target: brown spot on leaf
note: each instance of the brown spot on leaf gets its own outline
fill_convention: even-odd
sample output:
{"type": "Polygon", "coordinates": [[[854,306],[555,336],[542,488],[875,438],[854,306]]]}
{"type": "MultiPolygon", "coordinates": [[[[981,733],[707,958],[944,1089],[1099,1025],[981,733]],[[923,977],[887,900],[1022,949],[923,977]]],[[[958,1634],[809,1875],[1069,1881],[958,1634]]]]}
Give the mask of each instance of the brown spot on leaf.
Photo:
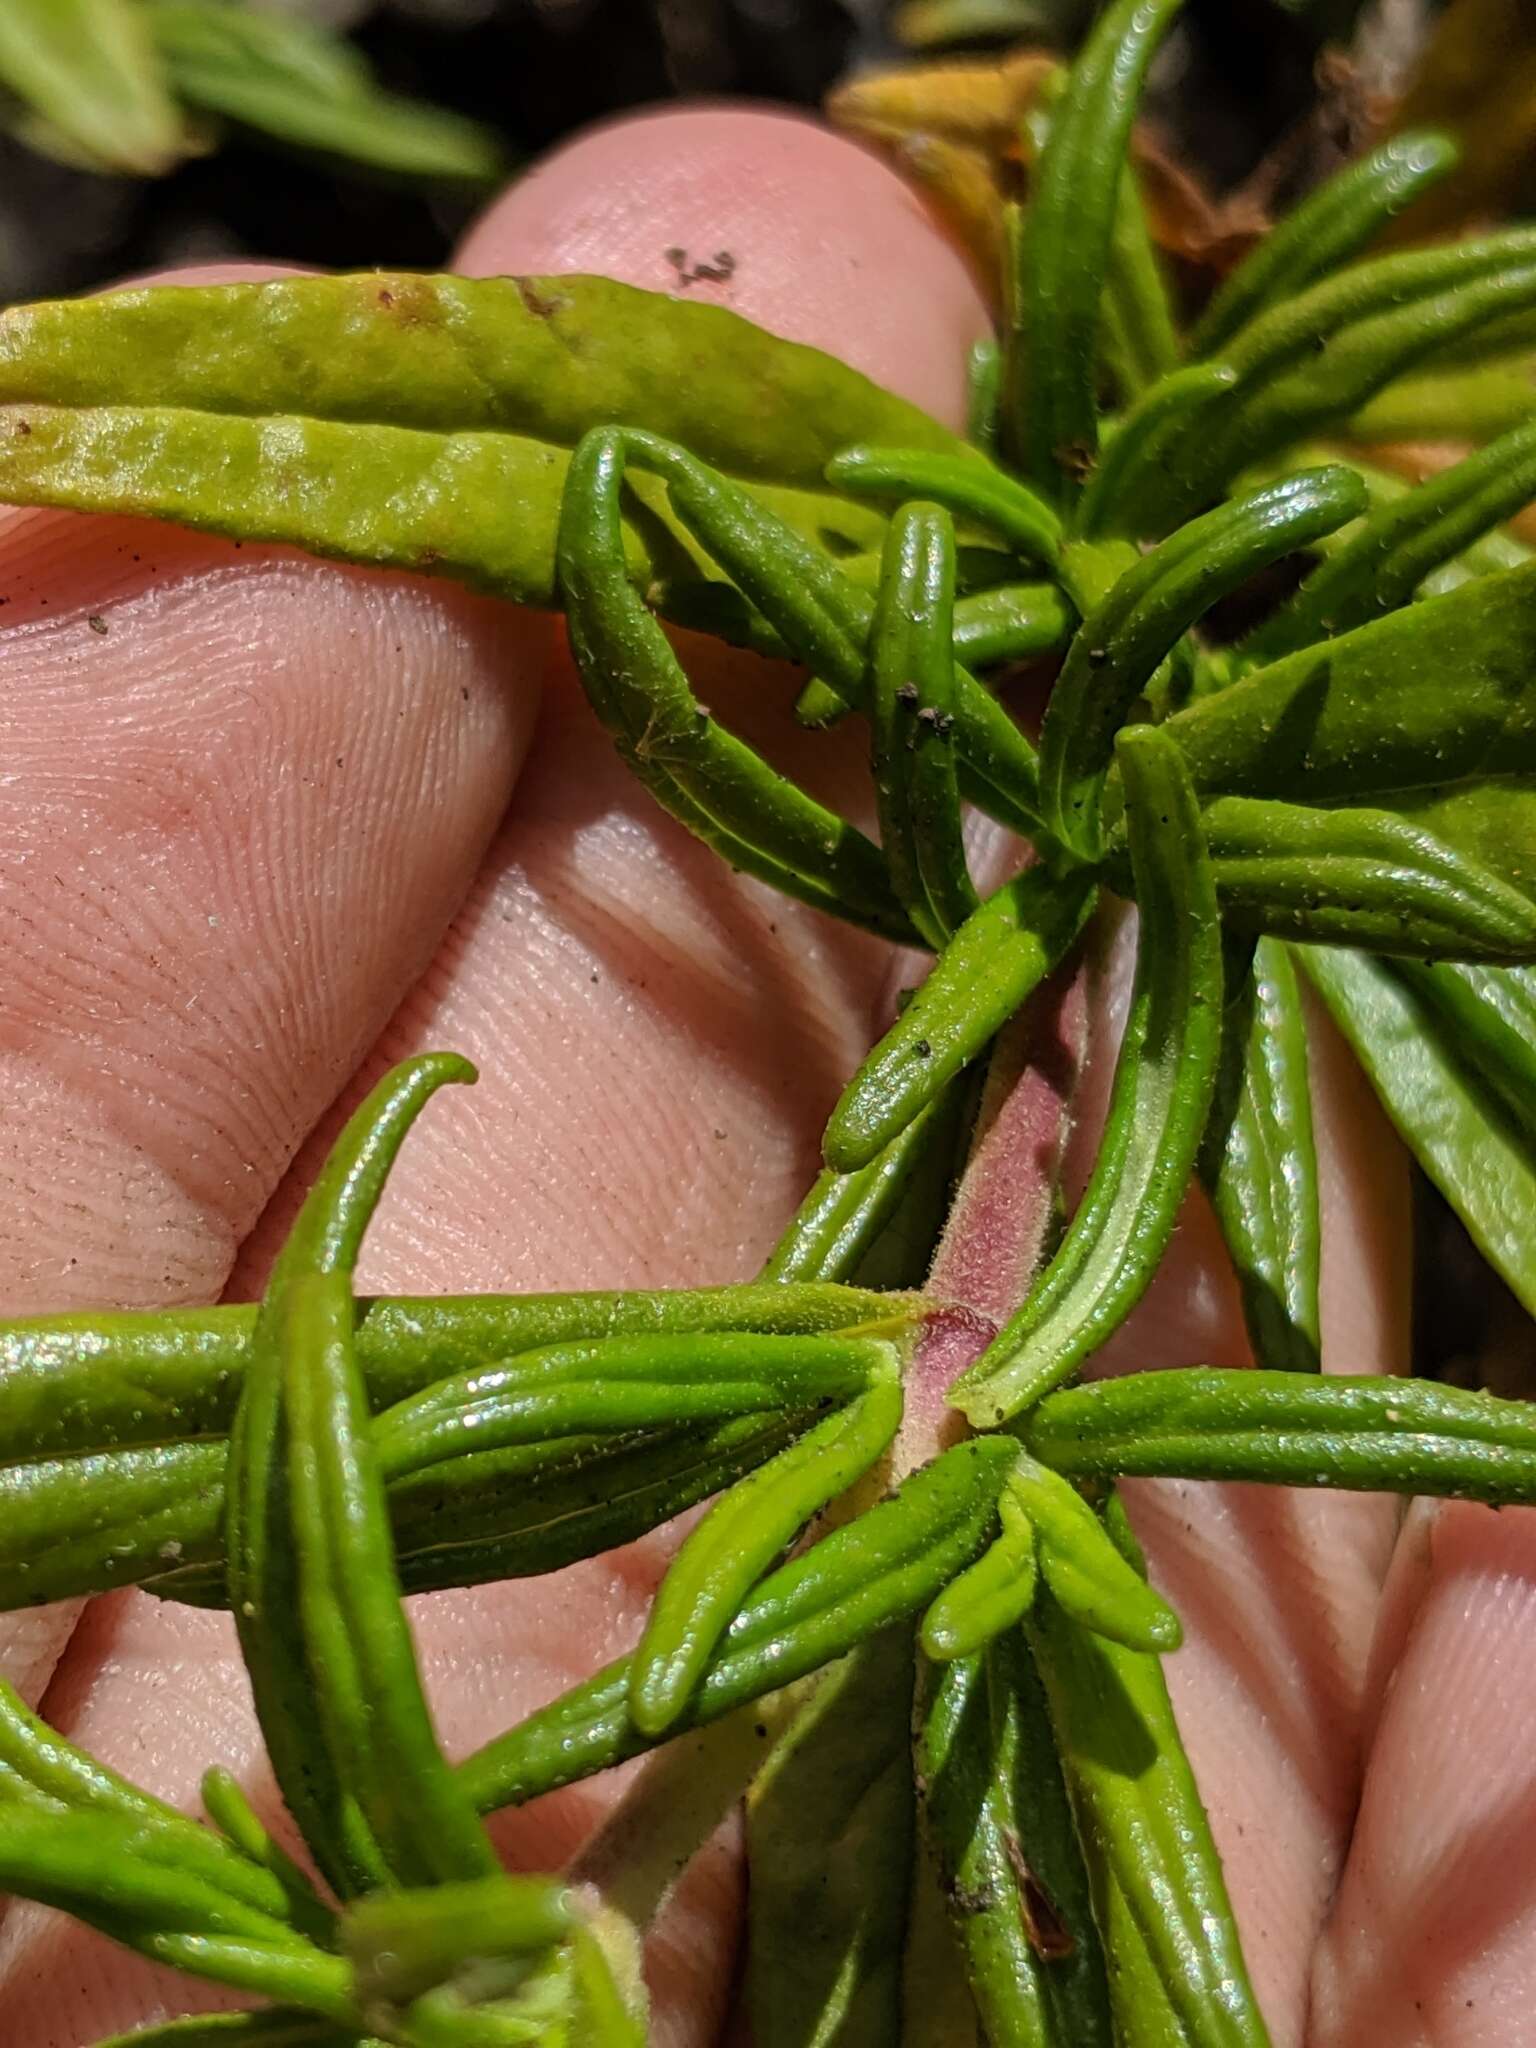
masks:
{"type": "Polygon", "coordinates": [[[1046,1961],[1063,1960],[1075,1954],[1076,1941],[1050,1894],[1028,1865],[1017,1837],[1011,1830],[1004,1830],[1004,1847],[1017,1881],[1023,1927],[1031,1948],[1046,1961]]]}
{"type": "Polygon", "coordinates": [[[524,306],[530,315],[541,320],[552,320],[566,302],[558,298],[541,293],[532,279],[520,276],[512,279],[524,306]]]}

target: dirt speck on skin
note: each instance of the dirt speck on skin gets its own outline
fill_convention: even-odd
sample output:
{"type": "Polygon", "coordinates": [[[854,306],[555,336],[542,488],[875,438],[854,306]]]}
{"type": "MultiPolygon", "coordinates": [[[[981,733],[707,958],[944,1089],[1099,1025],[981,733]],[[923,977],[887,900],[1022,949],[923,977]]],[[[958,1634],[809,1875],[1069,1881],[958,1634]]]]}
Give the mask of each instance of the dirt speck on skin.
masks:
{"type": "Polygon", "coordinates": [[[100,615],[93,614],[88,616],[86,624],[93,633],[104,636],[108,634],[109,628],[106,620],[100,615]]]}
{"type": "Polygon", "coordinates": [[[690,264],[688,251],[681,247],[671,247],[664,251],[665,259],[675,272],[679,286],[684,289],[701,282],[721,284],[728,283],[735,275],[738,265],[736,256],[729,250],[718,251],[709,259],[690,264]]]}

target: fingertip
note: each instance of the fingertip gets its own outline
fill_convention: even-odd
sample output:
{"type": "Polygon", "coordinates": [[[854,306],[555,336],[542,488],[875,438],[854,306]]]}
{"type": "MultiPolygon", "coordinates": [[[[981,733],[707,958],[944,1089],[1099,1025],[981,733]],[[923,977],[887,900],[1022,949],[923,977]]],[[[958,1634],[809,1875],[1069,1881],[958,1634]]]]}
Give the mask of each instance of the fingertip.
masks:
{"type": "Polygon", "coordinates": [[[587,131],[558,150],[493,204],[465,238],[454,267],[468,274],[595,272],[645,288],[730,307],[783,337],[824,348],[953,425],[963,420],[967,351],[990,327],[985,303],[969,265],[910,187],[870,151],[805,117],[771,108],[657,110],[587,131]]]}

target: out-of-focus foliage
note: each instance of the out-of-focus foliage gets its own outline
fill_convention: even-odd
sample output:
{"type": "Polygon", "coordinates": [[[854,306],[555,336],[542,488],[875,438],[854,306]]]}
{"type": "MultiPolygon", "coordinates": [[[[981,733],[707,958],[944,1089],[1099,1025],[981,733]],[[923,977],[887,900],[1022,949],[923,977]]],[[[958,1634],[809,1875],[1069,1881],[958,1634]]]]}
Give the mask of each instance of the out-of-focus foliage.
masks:
{"type": "Polygon", "coordinates": [[[224,121],[278,142],[396,175],[487,183],[504,169],[503,152],[491,132],[458,115],[382,90],[366,60],[339,35],[294,15],[250,9],[233,0],[6,0],[0,11],[0,85],[9,97],[9,126],[28,145],[76,166],[125,175],[155,175],[212,146],[224,121]]]}
{"type": "Polygon", "coordinates": [[[1459,166],[1415,217],[1416,233],[1452,230],[1474,217],[1506,214],[1529,195],[1533,152],[1536,148],[1536,13],[1526,0],[1453,0],[1437,24],[1418,69],[1393,119],[1396,127],[1430,125],[1454,134],[1461,153],[1459,166]]]}

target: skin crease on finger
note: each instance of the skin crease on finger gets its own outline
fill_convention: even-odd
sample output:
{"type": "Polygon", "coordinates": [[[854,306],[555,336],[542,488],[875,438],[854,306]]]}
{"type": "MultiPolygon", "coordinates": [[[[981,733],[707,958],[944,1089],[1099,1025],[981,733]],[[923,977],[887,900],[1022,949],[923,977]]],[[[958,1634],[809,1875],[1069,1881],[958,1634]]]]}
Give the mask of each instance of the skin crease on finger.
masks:
{"type": "MultiPolygon", "coordinates": [[[[663,819],[621,767],[581,700],[551,624],[538,622],[550,665],[544,713],[516,802],[442,949],[375,1049],[348,1100],[388,1061],[427,1044],[459,1047],[481,1065],[481,1085],[441,1097],[407,1145],[358,1275],[363,1288],[672,1284],[749,1277],[814,1172],[820,1124],[874,1028],[887,950],[737,879],[663,819]]],[[[469,238],[464,263],[473,270],[599,269],[654,288],[678,284],[664,251],[731,248],[736,268],[726,285],[696,285],[783,333],[837,350],[889,385],[958,420],[966,345],[984,329],[984,305],[963,263],[892,173],[857,148],[793,118],[743,112],[672,115],[630,123],[575,143],[508,196],[469,238]]],[[[73,1642],[46,1706],[85,1745],[179,1803],[195,1807],[198,1774],[215,1759],[243,1771],[270,1810],[229,1623],[127,1595],[96,1603],[73,1642]]],[[[656,1539],[546,1581],[418,1600],[412,1611],[446,1742],[459,1753],[632,1642],[664,1553],[656,1539]]],[[[0,1934],[0,2034],[26,2048],[64,2048],[204,2002],[196,1992],[51,1915],[18,1908],[0,1934]]],[[[653,2038],[666,2048],[705,2043],[716,2031],[740,1898],[735,1861],[725,1840],[698,1864],[649,1962],[659,2001],[653,2038]]],[[[512,1860],[549,1867],[572,1849],[615,1790],[608,1779],[509,1819],[501,1834],[512,1860]]],[[[689,646],[701,696],[744,731],[794,689],[785,672],[689,646]]],[[[867,782],[850,737],[840,750],[804,741],[804,769],[835,797],[867,782]]],[[[318,1152],[312,1145],[239,1273],[249,1292],[318,1152]]]]}
{"type": "Polygon", "coordinates": [[[1536,1511],[1421,1501],[1415,1504],[1394,1560],[1385,1608],[1377,1720],[1354,1844],[1318,1959],[1309,2048],[1344,2048],[1366,2039],[1390,2040],[1395,2048],[1508,2048],[1529,2038],[1536,1995],[1536,1769],[1528,1736],[1530,1702],[1536,1683],[1536,1511]]]}
{"type": "MultiPolygon", "coordinates": [[[[9,1313],[100,1304],[153,1305],[215,1298],[243,1239],[306,1134],[431,954],[479,861],[525,752],[536,709],[525,622],[443,585],[342,571],[272,549],[241,549],[148,524],[0,511],[0,722],[8,780],[0,831],[0,917],[8,968],[0,1008],[0,1192],[9,1221],[0,1250],[0,1301],[9,1313]]],[[[35,1698],[77,1610],[0,1618],[0,1668],[35,1698]]]]}

